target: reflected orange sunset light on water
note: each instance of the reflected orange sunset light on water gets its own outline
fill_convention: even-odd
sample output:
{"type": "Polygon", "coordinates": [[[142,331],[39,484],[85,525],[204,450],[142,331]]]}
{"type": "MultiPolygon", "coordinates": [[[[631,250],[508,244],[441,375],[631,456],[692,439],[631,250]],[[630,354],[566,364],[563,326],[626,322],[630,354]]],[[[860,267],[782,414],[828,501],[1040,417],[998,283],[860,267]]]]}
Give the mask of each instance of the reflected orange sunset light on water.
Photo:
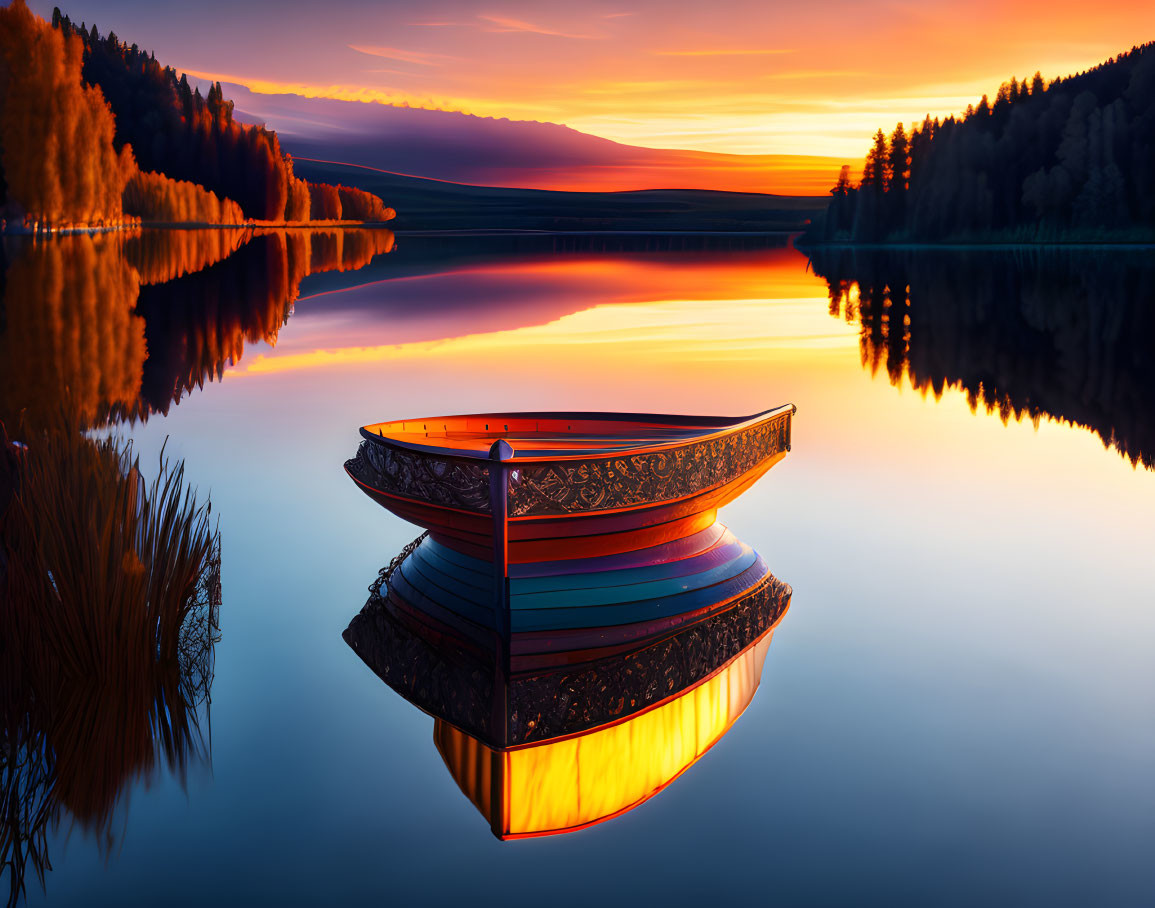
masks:
{"type": "Polygon", "coordinates": [[[1151,565],[1155,481],[1155,1],[933,0],[882,2],[447,0],[199,0],[196,6],[125,0],[0,0],[0,886],[15,904],[231,903],[632,905],[636,903],[1155,905],[1155,676],[1151,565]]]}
{"type": "MultiPolygon", "coordinates": [[[[830,319],[823,306],[827,290],[824,281],[806,271],[801,255],[786,248],[728,256],[689,253],[677,263],[641,257],[579,256],[527,262],[509,261],[375,285],[371,291],[395,303],[420,290],[452,289],[456,280],[468,281],[474,293],[482,295],[491,282],[510,295],[541,299],[540,311],[560,311],[551,321],[502,330],[447,335],[445,321],[435,320],[425,335],[408,341],[366,345],[362,330],[322,331],[326,346],[307,350],[287,337],[275,349],[250,358],[234,373],[253,375],[312,368],[364,365],[382,361],[438,358],[451,371],[479,358],[540,364],[547,373],[558,372],[558,356],[584,361],[609,359],[615,344],[629,348],[628,362],[725,361],[762,355],[768,349],[854,346],[855,331],[830,319]]],[[[319,322],[325,322],[324,302],[318,298],[307,312],[319,322]]],[[[467,311],[460,320],[468,326],[473,316],[467,311]]]]}
{"type": "Polygon", "coordinates": [[[662,704],[620,723],[585,734],[511,750],[497,751],[439,719],[434,726],[434,741],[454,780],[490,823],[495,836],[510,839],[569,832],[613,818],[656,795],[686,771],[729,731],[755,695],[772,635],[772,630],[706,681],[662,704]]]}

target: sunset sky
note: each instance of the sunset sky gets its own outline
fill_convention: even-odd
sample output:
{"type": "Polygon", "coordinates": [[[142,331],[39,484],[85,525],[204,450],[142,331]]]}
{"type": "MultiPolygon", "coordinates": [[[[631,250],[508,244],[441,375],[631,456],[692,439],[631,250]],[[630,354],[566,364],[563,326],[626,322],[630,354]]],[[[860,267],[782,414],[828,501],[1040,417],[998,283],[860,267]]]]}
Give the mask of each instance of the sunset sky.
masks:
{"type": "MultiPolygon", "coordinates": [[[[195,75],[243,84],[253,89],[417,105],[498,117],[552,121],[613,140],[653,147],[759,154],[813,154],[859,159],[874,128],[959,110],[1012,75],[1023,77],[1039,69],[1048,77],[1072,73],[1155,36],[1155,5],[1150,0],[973,2],[942,0],[872,3],[814,0],[806,3],[597,0],[582,3],[436,0],[417,2],[342,0],[258,4],[221,0],[175,5],[129,0],[76,0],[61,4],[64,13],[154,51],[159,59],[195,75]]],[[[50,17],[53,2],[34,1],[31,8],[50,17]]]]}

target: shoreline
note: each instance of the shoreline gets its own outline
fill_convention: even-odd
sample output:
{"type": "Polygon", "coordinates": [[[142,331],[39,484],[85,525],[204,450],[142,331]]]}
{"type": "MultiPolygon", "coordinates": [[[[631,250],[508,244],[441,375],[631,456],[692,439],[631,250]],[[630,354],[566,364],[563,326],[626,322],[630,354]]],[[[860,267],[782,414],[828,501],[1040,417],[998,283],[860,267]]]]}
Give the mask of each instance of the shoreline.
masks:
{"type": "Polygon", "coordinates": [[[795,246],[801,251],[814,250],[861,250],[876,251],[901,249],[914,250],[1008,250],[1026,248],[1076,248],[1099,249],[1127,249],[1142,250],[1155,248],[1155,240],[1148,241],[1016,241],[896,243],[826,243],[795,242],[795,246]]]}
{"type": "Polygon", "coordinates": [[[429,229],[393,230],[397,236],[568,236],[722,236],[745,237],[786,237],[800,235],[801,229],[762,230],[756,231],[693,229],[652,229],[573,229],[491,228],[429,229]]]}
{"type": "Polygon", "coordinates": [[[351,228],[388,229],[389,221],[320,221],[298,222],[250,221],[239,224],[218,224],[198,222],[158,222],[139,221],[121,224],[93,226],[43,227],[30,228],[23,226],[4,225],[0,230],[0,237],[13,237],[46,238],[84,234],[93,235],[140,229],[157,230],[213,230],[310,229],[351,228]]]}

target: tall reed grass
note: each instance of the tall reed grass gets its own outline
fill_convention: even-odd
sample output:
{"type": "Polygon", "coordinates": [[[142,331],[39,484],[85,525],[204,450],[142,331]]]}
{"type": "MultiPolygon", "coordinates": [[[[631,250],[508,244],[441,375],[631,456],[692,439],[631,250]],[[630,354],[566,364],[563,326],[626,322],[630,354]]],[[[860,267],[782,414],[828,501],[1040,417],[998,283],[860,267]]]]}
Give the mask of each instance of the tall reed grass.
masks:
{"type": "Polygon", "coordinates": [[[116,439],[93,440],[71,422],[32,434],[22,450],[10,444],[0,423],[0,796],[0,870],[10,873],[10,906],[24,896],[26,870],[30,867],[43,888],[50,865],[47,848],[48,829],[69,816],[108,847],[114,843],[113,819],[128,784],[166,766],[183,777],[190,760],[209,758],[208,711],[220,599],[220,538],[208,503],[200,504],[185,482],[183,463],[170,464],[162,451],[155,480],[146,484],[130,446],[116,439]]]}

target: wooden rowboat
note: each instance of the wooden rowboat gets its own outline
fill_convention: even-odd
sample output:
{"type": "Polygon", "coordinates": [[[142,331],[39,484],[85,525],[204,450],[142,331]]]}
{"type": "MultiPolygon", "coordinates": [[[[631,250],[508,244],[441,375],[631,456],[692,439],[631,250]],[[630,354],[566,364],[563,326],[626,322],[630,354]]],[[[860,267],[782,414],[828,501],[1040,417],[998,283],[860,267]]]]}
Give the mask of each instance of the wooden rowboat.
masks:
{"type": "Polygon", "coordinates": [[[789,605],[790,587],[774,578],[763,559],[717,521],[717,510],[747,489],[789,451],[793,405],[741,419],[603,414],[494,414],[384,423],[362,428],[363,442],[345,469],[365,492],[395,514],[428,530],[383,569],[365,607],[344,632],[345,640],[387,685],[435,718],[435,743],[454,779],[502,839],[565,832],[616,816],[650,798],[688,768],[733,725],[755,692],[770,635],[789,605]]]}
{"type": "Polygon", "coordinates": [[[429,530],[435,542],[444,548],[501,565],[591,557],[638,550],[690,536],[713,525],[718,508],[734,499],[790,451],[793,405],[787,405],[748,417],[724,418],[602,413],[543,413],[487,414],[396,421],[363,426],[358,454],[344,465],[348,473],[365,493],[398,516],[429,530]]]}

